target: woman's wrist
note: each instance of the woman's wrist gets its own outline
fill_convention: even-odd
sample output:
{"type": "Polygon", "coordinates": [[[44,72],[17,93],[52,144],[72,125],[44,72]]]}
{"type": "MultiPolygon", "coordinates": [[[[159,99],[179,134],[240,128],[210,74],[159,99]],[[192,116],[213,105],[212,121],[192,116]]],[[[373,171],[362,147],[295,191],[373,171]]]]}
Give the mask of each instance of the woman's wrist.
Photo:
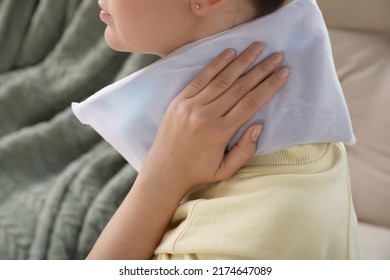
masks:
{"type": "Polygon", "coordinates": [[[154,194],[158,194],[163,198],[171,201],[175,201],[178,205],[185,195],[190,191],[193,186],[190,185],[179,177],[179,172],[171,172],[165,169],[149,168],[145,165],[140,171],[138,175],[137,179],[133,187],[139,187],[144,188],[144,192],[153,192],[154,194]]]}

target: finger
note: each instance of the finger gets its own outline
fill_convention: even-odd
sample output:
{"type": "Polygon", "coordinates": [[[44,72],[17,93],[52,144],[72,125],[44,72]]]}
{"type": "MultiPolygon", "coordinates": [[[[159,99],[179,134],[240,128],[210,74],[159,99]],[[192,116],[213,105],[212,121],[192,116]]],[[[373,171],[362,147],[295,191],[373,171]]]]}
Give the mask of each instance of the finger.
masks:
{"type": "Polygon", "coordinates": [[[283,55],[279,53],[274,53],[258,64],[252,69],[247,73],[235,82],[232,87],[219,97],[210,104],[211,108],[214,112],[218,112],[221,116],[224,115],[234,107],[242,98],[256,87],[275,71],[275,69],[281,65],[283,61],[283,55]]]}
{"type": "Polygon", "coordinates": [[[207,104],[211,102],[231,87],[231,86],[256,60],[263,52],[264,48],[263,44],[255,42],[247,49],[235,60],[231,63],[219,74],[213,79],[210,83],[201,93],[197,95],[197,102],[203,104],[207,104]]]}
{"type": "Polygon", "coordinates": [[[226,49],[209,64],[189,83],[180,95],[184,98],[190,98],[196,95],[206,87],[235,57],[235,52],[231,49],[226,49]]]}
{"type": "Polygon", "coordinates": [[[227,179],[237,172],[243,165],[255,155],[257,141],[260,136],[262,129],[261,125],[254,125],[247,129],[238,142],[225,156],[224,160],[216,176],[221,180],[227,179]]]}
{"type": "Polygon", "coordinates": [[[290,75],[290,71],[286,66],[270,76],[263,82],[253,90],[242,98],[224,117],[224,119],[230,126],[234,131],[236,131],[251,119],[252,119],[257,112],[264,106],[265,106],[287,81],[290,75]]]}

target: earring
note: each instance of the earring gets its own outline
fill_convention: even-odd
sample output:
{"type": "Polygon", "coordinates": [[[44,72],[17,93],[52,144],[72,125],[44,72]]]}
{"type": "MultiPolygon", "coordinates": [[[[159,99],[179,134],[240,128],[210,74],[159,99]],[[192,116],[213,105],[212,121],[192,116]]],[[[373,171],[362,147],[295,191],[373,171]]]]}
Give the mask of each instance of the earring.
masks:
{"type": "Polygon", "coordinates": [[[198,10],[202,7],[201,6],[198,2],[195,7],[196,7],[197,11],[198,10]]]}

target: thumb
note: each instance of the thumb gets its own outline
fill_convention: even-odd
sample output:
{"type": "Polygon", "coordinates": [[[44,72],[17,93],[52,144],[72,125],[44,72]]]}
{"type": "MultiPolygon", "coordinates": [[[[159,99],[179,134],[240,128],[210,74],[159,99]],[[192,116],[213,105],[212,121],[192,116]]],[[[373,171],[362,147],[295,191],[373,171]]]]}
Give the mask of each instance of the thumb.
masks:
{"type": "Polygon", "coordinates": [[[221,173],[222,179],[226,179],[230,177],[235,173],[248,161],[255,155],[256,149],[256,145],[262,131],[262,125],[256,124],[249,127],[241,137],[236,145],[226,154],[222,165],[221,166],[222,168],[221,173]]]}

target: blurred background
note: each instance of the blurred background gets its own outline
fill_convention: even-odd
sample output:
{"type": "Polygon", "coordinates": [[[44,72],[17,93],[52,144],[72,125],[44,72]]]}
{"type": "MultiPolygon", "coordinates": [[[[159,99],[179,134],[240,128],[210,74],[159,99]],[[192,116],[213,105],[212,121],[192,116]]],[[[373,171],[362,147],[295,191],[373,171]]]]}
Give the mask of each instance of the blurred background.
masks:
{"type": "MultiPolygon", "coordinates": [[[[71,102],[83,100],[105,86],[157,60],[155,56],[114,52],[107,47],[103,38],[104,25],[98,17],[99,11],[96,0],[0,0],[0,259],[84,259],[102,230],[129,190],[137,174],[127,162],[90,128],[80,124],[73,115],[70,108],[71,102]]],[[[347,148],[349,159],[354,204],[358,215],[362,255],[363,259],[390,259],[390,111],[390,5],[390,0],[318,0],[329,28],[337,71],[344,90],[358,143],[347,148]]]]}

